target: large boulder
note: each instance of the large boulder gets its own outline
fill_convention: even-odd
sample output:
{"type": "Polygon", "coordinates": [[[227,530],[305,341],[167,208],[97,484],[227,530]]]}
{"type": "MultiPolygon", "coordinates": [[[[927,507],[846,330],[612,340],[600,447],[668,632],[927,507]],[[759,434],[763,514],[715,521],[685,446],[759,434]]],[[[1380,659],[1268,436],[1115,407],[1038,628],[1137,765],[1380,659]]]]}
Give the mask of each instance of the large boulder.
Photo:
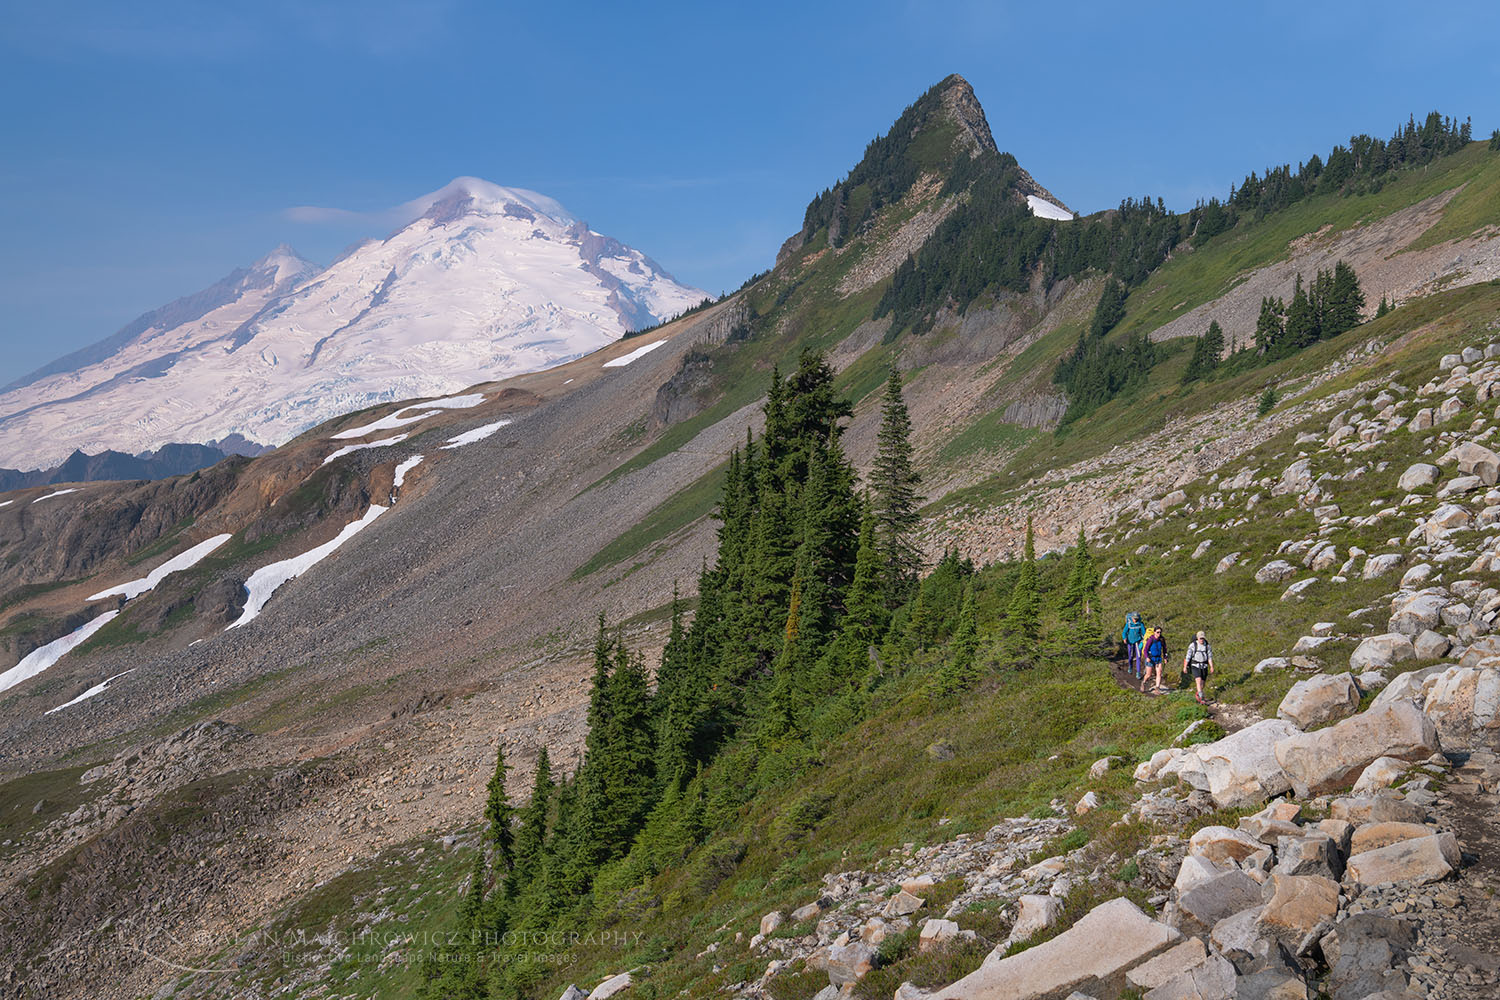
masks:
{"type": "Polygon", "coordinates": [[[1277,484],[1273,487],[1272,494],[1302,493],[1312,488],[1313,484],[1313,478],[1310,469],[1310,460],[1304,458],[1294,462],[1285,469],[1277,484]]]}
{"type": "Polygon", "coordinates": [[[1398,702],[1380,710],[1372,709],[1314,733],[1297,733],[1277,742],[1274,748],[1275,757],[1300,797],[1306,798],[1312,795],[1347,787],[1362,770],[1377,758],[1387,756],[1413,761],[1425,759],[1439,750],[1438,736],[1432,721],[1411,702],[1398,702]]]}
{"type": "Polygon", "coordinates": [[[1391,883],[1426,884],[1442,880],[1457,871],[1461,862],[1461,855],[1455,836],[1449,832],[1395,842],[1384,847],[1351,855],[1347,863],[1344,876],[1345,884],[1362,887],[1391,883]]]}
{"type": "Polygon", "coordinates": [[[1271,895],[1258,919],[1257,928],[1261,934],[1295,948],[1299,942],[1321,924],[1331,923],[1338,911],[1339,885],[1331,879],[1317,875],[1293,875],[1277,873],[1272,875],[1269,887],[1271,895]]]}
{"type": "Polygon", "coordinates": [[[1411,840],[1432,835],[1436,831],[1424,824],[1409,822],[1388,821],[1369,823],[1358,827],[1352,835],[1350,850],[1351,855],[1365,853],[1407,840],[1411,840]]]}
{"type": "Polygon", "coordinates": [[[1281,719],[1270,719],[1258,722],[1220,740],[1176,751],[1157,771],[1154,777],[1178,776],[1190,786],[1208,792],[1219,808],[1232,808],[1254,804],[1283,793],[1292,786],[1278,763],[1274,751],[1276,744],[1297,731],[1293,724],[1281,719]]]}
{"type": "Polygon", "coordinates": [[[1233,869],[1231,864],[1222,864],[1205,857],[1189,853],[1183,858],[1173,888],[1179,898],[1196,888],[1233,869]]]}
{"type": "MultiPolygon", "coordinates": [[[[1433,589],[1428,589],[1400,598],[1393,602],[1392,613],[1388,626],[1391,634],[1399,634],[1412,638],[1441,624],[1441,615],[1444,608],[1451,601],[1444,591],[1433,589]]],[[[1416,650],[1413,645],[1413,657],[1416,650]]]]}
{"type": "Polygon", "coordinates": [[[1185,971],[1146,993],[1144,1000],[1236,1000],[1238,977],[1235,966],[1222,955],[1209,955],[1204,962],[1185,971]]]}
{"type": "Polygon", "coordinates": [[[1229,916],[1260,904],[1262,899],[1261,885],[1242,871],[1235,869],[1224,873],[1182,895],[1177,902],[1177,927],[1188,935],[1202,936],[1208,934],[1218,922],[1229,916]]]}
{"type": "Polygon", "coordinates": [[[1051,895],[1028,894],[1018,897],[1018,914],[1010,932],[1008,943],[1027,941],[1037,933],[1056,924],[1062,913],[1062,902],[1051,895]]]}
{"type": "Polygon", "coordinates": [[[1389,668],[1401,662],[1415,658],[1415,651],[1411,638],[1406,635],[1394,632],[1373,636],[1363,639],[1350,657],[1349,665],[1352,672],[1362,672],[1366,670],[1389,668]]]}
{"type": "Polygon", "coordinates": [[[1357,795],[1377,792],[1396,783],[1411,767],[1409,762],[1385,756],[1378,758],[1366,767],[1355,783],[1352,790],[1357,795]]]}
{"type": "Polygon", "coordinates": [[[1398,481],[1398,488],[1406,493],[1410,493],[1417,489],[1435,483],[1441,476],[1441,471],[1437,466],[1425,463],[1417,463],[1409,467],[1402,475],[1398,481]]]}
{"type": "Polygon", "coordinates": [[[1403,555],[1395,553],[1388,553],[1368,557],[1362,572],[1362,578],[1366,580],[1375,579],[1394,569],[1401,563],[1403,555]]]}
{"type": "Polygon", "coordinates": [[[1124,989],[1126,972],[1183,940],[1181,933],[1150,918],[1128,900],[1119,898],[1097,906],[1067,931],[1050,940],[1006,958],[999,948],[974,972],[933,993],[933,1000],[1037,1000],[1065,997],[1074,989],[1092,995],[1116,995],[1124,989]]]}
{"type": "Polygon", "coordinates": [[[1268,563],[1256,572],[1254,578],[1256,582],[1261,584],[1280,582],[1288,579],[1296,574],[1296,567],[1288,561],[1279,559],[1268,563]]]}
{"type": "Polygon", "coordinates": [[[1425,689],[1424,711],[1433,721],[1442,740],[1450,745],[1463,745],[1475,740],[1488,743],[1487,737],[1500,727],[1500,668],[1450,667],[1435,675],[1425,689]]]}
{"type": "Polygon", "coordinates": [[[826,960],[826,969],[831,986],[841,986],[858,981],[873,968],[878,956],[878,949],[859,939],[842,945],[837,945],[829,949],[826,960]]]}
{"type": "Polygon", "coordinates": [[[1196,937],[1191,937],[1128,972],[1126,977],[1128,985],[1138,991],[1149,991],[1204,963],[1208,956],[1203,940],[1196,937]]]}
{"type": "Polygon", "coordinates": [[[1319,946],[1330,969],[1324,988],[1334,1000],[1363,1000],[1389,988],[1395,996],[1405,996],[1406,979],[1398,969],[1415,946],[1417,939],[1415,927],[1410,923],[1380,914],[1367,912],[1353,915],[1340,922],[1319,940],[1319,946]]]}
{"type": "Polygon", "coordinates": [[[588,1000],[606,1000],[626,990],[632,985],[633,979],[631,973],[625,972],[610,977],[598,985],[588,994],[588,1000]]]}
{"type": "Polygon", "coordinates": [[[1473,442],[1464,442],[1449,451],[1440,461],[1456,461],[1462,474],[1479,476],[1486,485],[1493,486],[1500,480],[1500,455],[1483,446],[1473,442]]]}
{"type": "Polygon", "coordinates": [[[1288,692],[1278,707],[1277,714],[1279,718],[1289,721],[1302,730],[1353,715],[1358,709],[1361,695],[1353,675],[1347,672],[1339,675],[1319,675],[1297,682],[1288,692]]]}
{"type": "Polygon", "coordinates": [[[1343,869],[1343,858],[1337,842],[1329,833],[1313,830],[1298,836],[1283,836],[1278,839],[1276,873],[1290,875],[1318,875],[1337,880],[1341,876],[1343,869]]]}
{"type": "Polygon", "coordinates": [[[1423,704],[1433,679],[1447,668],[1443,664],[1399,674],[1375,697],[1370,706],[1370,710],[1378,710],[1399,701],[1408,701],[1419,705],[1423,704]]]}
{"type": "Polygon", "coordinates": [[[1220,866],[1237,865],[1260,853],[1266,846],[1249,833],[1219,825],[1213,825],[1200,828],[1189,840],[1187,851],[1189,856],[1198,857],[1220,866]]]}

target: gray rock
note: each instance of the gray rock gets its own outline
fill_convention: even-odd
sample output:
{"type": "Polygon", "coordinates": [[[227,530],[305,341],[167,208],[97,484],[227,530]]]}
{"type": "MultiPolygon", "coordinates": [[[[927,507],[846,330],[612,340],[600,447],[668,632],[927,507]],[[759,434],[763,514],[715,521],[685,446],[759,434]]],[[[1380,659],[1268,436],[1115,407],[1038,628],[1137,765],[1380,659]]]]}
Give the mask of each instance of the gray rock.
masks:
{"type": "Polygon", "coordinates": [[[1407,922],[1372,913],[1362,913],[1351,916],[1339,923],[1320,940],[1320,946],[1330,970],[1324,986],[1334,1000],[1361,1000],[1383,989],[1405,990],[1406,979],[1397,969],[1416,945],[1416,929],[1407,922]]]}
{"type": "Polygon", "coordinates": [[[1402,560],[1402,554],[1388,553],[1372,556],[1367,560],[1362,573],[1362,578],[1366,580],[1375,579],[1396,568],[1402,560]]]}
{"type": "Polygon", "coordinates": [[[1236,565],[1243,553],[1237,551],[1228,554],[1219,560],[1215,568],[1215,573],[1220,574],[1225,572],[1236,565]]]}
{"type": "Polygon", "coordinates": [[[1414,651],[1417,659],[1438,659],[1444,656],[1452,646],[1449,639],[1437,632],[1427,628],[1417,636],[1413,642],[1414,651]]]}
{"type": "Polygon", "coordinates": [[[1277,716],[1303,729],[1350,716],[1358,710],[1361,694],[1351,673],[1320,675],[1299,681],[1290,689],[1278,707],[1277,716]]]}
{"type": "Polygon", "coordinates": [[[1139,991],[1148,991],[1204,963],[1208,957],[1203,941],[1196,937],[1191,937],[1128,972],[1126,976],[1127,984],[1139,991]]]}
{"type": "Polygon", "coordinates": [[[1397,842],[1385,847],[1350,855],[1343,878],[1345,883],[1362,887],[1388,883],[1427,884],[1445,879],[1458,870],[1461,858],[1456,839],[1452,833],[1444,833],[1397,842]]]}
{"type": "Polygon", "coordinates": [[[1407,660],[1414,659],[1416,655],[1411,638],[1401,633],[1392,632],[1363,639],[1352,655],[1349,662],[1351,671],[1363,671],[1369,669],[1385,669],[1407,660]]]}
{"type": "Polygon", "coordinates": [[[1296,567],[1285,560],[1278,559],[1268,563],[1256,572],[1255,577],[1256,582],[1262,584],[1285,581],[1296,573],[1296,567]]]}
{"type": "Polygon", "coordinates": [[[1012,927],[1008,940],[1013,943],[1028,940],[1037,933],[1056,924],[1062,913],[1062,902],[1051,895],[1026,894],[1017,899],[1018,915],[1012,927]]]}
{"type": "Polygon", "coordinates": [[[1437,466],[1425,463],[1417,463],[1410,466],[1402,475],[1398,481],[1398,488],[1406,493],[1410,493],[1422,487],[1430,485],[1438,481],[1441,477],[1441,471],[1437,466]]]}
{"type": "Polygon", "coordinates": [[[1398,702],[1383,709],[1371,709],[1316,732],[1295,734],[1277,743],[1274,748],[1275,757],[1301,798],[1345,787],[1370,763],[1383,755],[1416,761],[1424,759],[1439,750],[1437,732],[1432,721],[1410,702],[1398,702]]]}
{"type": "Polygon", "coordinates": [[[1180,974],[1145,994],[1145,1000],[1235,1000],[1238,975],[1233,965],[1220,955],[1210,955],[1204,962],[1180,974]]]}
{"type": "Polygon", "coordinates": [[[1100,905],[1080,919],[1072,928],[1052,939],[1007,958],[1001,950],[990,955],[979,969],[937,992],[946,1000],[982,1000],[1002,996],[1015,1000],[1037,1000],[1067,995],[1073,989],[1115,997],[1125,986],[1125,972],[1183,940],[1178,931],[1150,919],[1128,900],[1119,898],[1100,905]]]}
{"type": "Polygon", "coordinates": [[[1262,897],[1261,885],[1238,869],[1227,872],[1195,888],[1178,899],[1178,929],[1189,935],[1207,935],[1220,920],[1260,904],[1262,897]]]}
{"type": "Polygon", "coordinates": [[[1344,865],[1338,846],[1334,838],[1326,832],[1307,832],[1300,836],[1283,836],[1278,839],[1276,873],[1295,875],[1316,875],[1335,880],[1342,877],[1344,865]]]}
{"type": "Polygon", "coordinates": [[[1462,474],[1479,476],[1486,486],[1494,486],[1500,479],[1500,455],[1483,446],[1473,442],[1464,442],[1448,452],[1440,461],[1456,461],[1462,474]]]}

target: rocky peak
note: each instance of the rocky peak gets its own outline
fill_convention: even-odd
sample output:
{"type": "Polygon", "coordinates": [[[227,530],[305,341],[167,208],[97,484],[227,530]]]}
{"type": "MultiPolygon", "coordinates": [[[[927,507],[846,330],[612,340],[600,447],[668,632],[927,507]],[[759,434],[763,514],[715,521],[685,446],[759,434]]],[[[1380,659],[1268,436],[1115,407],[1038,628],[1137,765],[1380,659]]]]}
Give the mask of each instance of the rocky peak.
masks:
{"type": "Polygon", "coordinates": [[[960,74],[952,74],[939,84],[942,106],[947,114],[959,127],[959,144],[972,153],[998,151],[993,136],[982,107],[970,84],[960,74]]]}

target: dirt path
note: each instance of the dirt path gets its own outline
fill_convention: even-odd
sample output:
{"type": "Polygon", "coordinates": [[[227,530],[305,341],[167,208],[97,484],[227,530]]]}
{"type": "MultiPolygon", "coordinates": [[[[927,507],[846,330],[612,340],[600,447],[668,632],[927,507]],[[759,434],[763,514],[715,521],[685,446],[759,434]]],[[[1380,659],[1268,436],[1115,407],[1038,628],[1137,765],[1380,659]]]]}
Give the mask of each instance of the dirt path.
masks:
{"type": "MultiPolygon", "coordinates": [[[[1142,697],[1160,697],[1176,692],[1192,695],[1193,687],[1191,679],[1181,673],[1180,660],[1175,663],[1169,658],[1162,671],[1162,680],[1169,690],[1165,693],[1149,694],[1141,691],[1141,681],[1135,677],[1125,659],[1109,660],[1110,673],[1116,684],[1123,689],[1137,694],[1142,697]]],[[[1228,704],[1211,700],[1205,706],[1210,718],[1228,733],[1234,733],[1259,720],[1262,716],[1252,705],[1228,704]]],[[[1206,687],[1206,694],[1212,699],[1212,682],[1206,687]]]]}
{"type": "Polygon", "coordinates": [[[1417,973],[1430,983],[1430,1000],[1491,1000],[1500,993],[1500,908],[1494,896],[1500,889],[1500,755],[1488,750],[1449,753],[1455,765],[1451,778],[1441,792],[1434,810],[1440,826],[1453,830],[1463,848],[1463,867],[1457,879],[1412,893],[1413,909],[1419,914],[1426,945],[1422,961],[1432,970],[1428,974],[1417,973]]]}

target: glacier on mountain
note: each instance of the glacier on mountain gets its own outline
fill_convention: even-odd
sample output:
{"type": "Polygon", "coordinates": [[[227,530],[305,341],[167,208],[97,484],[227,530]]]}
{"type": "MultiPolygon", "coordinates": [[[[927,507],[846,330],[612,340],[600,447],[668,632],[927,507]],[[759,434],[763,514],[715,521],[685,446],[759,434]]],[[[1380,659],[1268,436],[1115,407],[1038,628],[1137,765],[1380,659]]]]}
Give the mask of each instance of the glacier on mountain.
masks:
{"type": "Polygon", "coordinates": [[[261,443],[279,444],[334,416],[393,400],[450,395],[476,383],[549,367],[585,354],[700,303],[706,293],[678,283],[646,255],[592,230],[550,197],[470,178],[461,178],[397,210],[403,225],[384,240],[366,240],[322,270],[283,247],[209,289],[147,314],[108,340],[48,366],[0,391],[0,465],[27,468],[53,464],[74,450],[140,452],[173,441],[208,441],[236,434],[261,443]]]}

